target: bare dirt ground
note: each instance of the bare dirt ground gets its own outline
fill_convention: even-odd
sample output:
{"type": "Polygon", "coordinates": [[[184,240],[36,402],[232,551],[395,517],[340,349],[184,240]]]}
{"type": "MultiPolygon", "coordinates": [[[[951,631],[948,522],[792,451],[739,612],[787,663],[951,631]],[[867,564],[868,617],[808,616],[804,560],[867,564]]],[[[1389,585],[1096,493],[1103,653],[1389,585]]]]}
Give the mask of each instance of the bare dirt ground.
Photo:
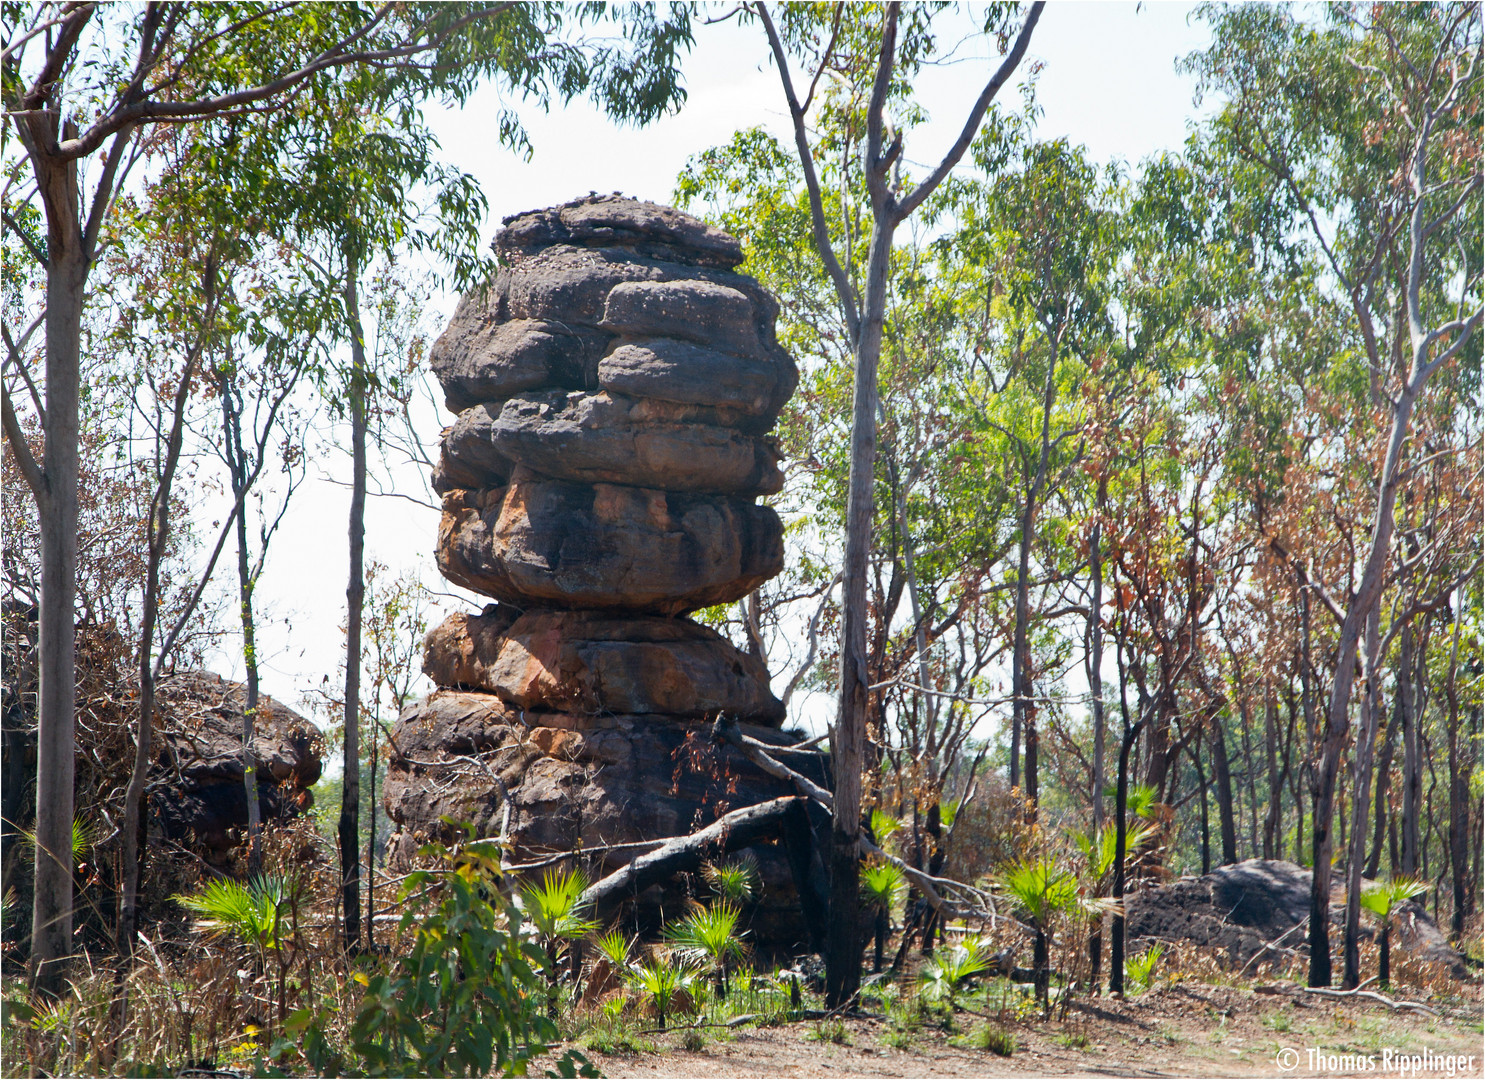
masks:
{"type": "Polygon", "coordinates": [[[588,1056],[610,1077],[1013,1077],[1036,1076],[1182,1077],[1315,1076],[1485,1077],[1482,1012],[1478,983],[1465,989],[1464,996],[1438,1008],[1440,1016],[1391,1009],[1377,1001],[1328,999],[1307,994],[1293,984],[1274,984],[1261,990],[1189,982],[1162,986],[1126,1002],[1104,999],[1074,1004],[1066,1021],[1012,1023],[1015,1050],[1008,1058],[972,1047],[974,1031],[985,1021],[962,1012],[957,1018],[958,1036],[928,1025],[894,1041],[908,1043],[902,1048],[885,1045],[891,1029],[886,1019],[846,1018],[841,1030],[810,1021],[770,1028],[702,1029],[707,1041],[698,1053],[681,1049],[682,1031],[657,1035],[655,1052],[588,1056]],[[1452,1070],[1398,1057],[1424,1054],[1463,1057],[1452,1070]]]}

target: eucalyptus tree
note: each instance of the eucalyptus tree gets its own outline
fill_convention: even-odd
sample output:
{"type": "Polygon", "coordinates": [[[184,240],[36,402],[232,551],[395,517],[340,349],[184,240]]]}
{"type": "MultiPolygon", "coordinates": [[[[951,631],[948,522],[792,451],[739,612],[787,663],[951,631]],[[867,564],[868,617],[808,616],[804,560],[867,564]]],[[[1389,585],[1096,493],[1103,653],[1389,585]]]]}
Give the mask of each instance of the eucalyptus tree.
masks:
{"type": "Polygon", "coordinates": [[[1011,37],[1016,12],[991,7],[982,30],[1001,34],[1006,47],[972,106],[954,143],[926,176],[916,182],[903,174],[904,134],[890,114],[907,81],[936,48],[931,25],[936,9],[925,6],[835,4],[829,11],[802,5],[781,8],[778,20],[762,1],[742,10],[763,26],[781,82],[809,197],[813,240],[837,296],[854,361],[851,451],[844,552],[839,707],[831,742],[835,781],[831,866],[832,927],[827,949],[827,1000],[833,1008],[853,999],[859,985],[861,944],[857,925],[862,766],[864,762],[871,687],[867,649],[867,578],[874,500],[878,372],[895,233],[947,177],[968,150],[992,101],[1020,64],[1044,5],[1038,0],[1011,37]],[[871,226],[861,290],[854,287],[841,260],[839,241],[831,236],[807,125],[816,91],[826,72],[843,82],[860,118],[842,153],[857,151],[871,210],[871,226]],[[805,93],[797,93],[790,57],[806,64],[805,93]]]}
{"type": "MultiPolygon", "coordinates": [[[[139,874],[139,849],[147,772],[153,761],[152,737],[157,683],[167,658],[210,577],[222,545],[218,542],[189,604],[174,624],[161,627],[161,568],[172,539],[175,486],[185,460],[185,440],[205,358],[218,338],[221,316],[227,242],[222,232],[208,228],[197,231],[198,218],[190,213],[159,213],[162,205],[185,211],[193,206],[177,187],[179,176],[168,169],[137,212],[118,215],[104,227],[104,234],[126,246],[133,241],[148,254],[123,271],[126,312],[110,331],[140,371],[138,398],[147,402],[150,451],[144,455],[153,485],[146,527],[142,611],[136,646],[139,688],[134,759],[121,818],[119,915],[116,930],[117,946],[123,958],[133,953],[139,874]]],[[[241,507],[235,505],[222,532],[222,540],[241,507]]]]}
{"type": "MultiPolygon", "coordinates": [[[[1477,372],[1481,318],[1479,154],[1460,151],[1477,140],[1481,101],[1481,26],[1472,4],[1443,4],[1418,7],[1336,6],[1323,26],[1308,25],[1293,8],[1211,8],[1215,45],[1192,61],[1205,86],[1228,98],[1214,125],[1242,158],[1260,165],[1329,272],[1337,299],[1349,309],[1351,332],[1366,361],[1373,403],[1385,414],[1377,436],[1382,459],[1368,497],[1373,508],[1369,540],[1338,578],[1327,580],[1299,552],[1284,548],[1309,592],[1334,617],[1339,629],[1314,785],[1313,874],[1310,921],[1310,985],[1330,985],[1329,904],[1335,797],[1358,663],[1365,679],[1379,662],[1377,621],[1388,574],[1398,492],[1408,479],[1408,439],[1414,410],[1433,375],[1450,364],[1477,372]]],[[[1367,801],[1375,710],[1366,709],[1357,752],[1353,798],[1367,801]]],[[[1345,982],[1357,983],[1350,928],[1360,901],[1360,863],[1352,863],[1349,873],[1345,982]]]]}
{"type": "Polygon", "coordinates": [[[1111,204],[1118,177],[1101,175],[1082,150],[1059,140],[1045,143],[1011,138],[995,125],[976,143],[972,155],[986,181],[950,181],[958,221],[953,243],[984,276],[979,290],[999,324],[1006,375],[1001,387],[993,388],[993,373],[985,388],[987,422],[1001,434],[1014,465],[1018,528],[1013,622],[1010,775],[1012,787],[1021,786],[1021,739],[1025,738],[1025,791],[1034,808],[1038,797],[1038,729],[1031,641],[1031,576],[1038,517],[1050,493],[1069,477],[1079,454],[1082,429],[1079,386],[1097,352],[1107,352],[1111,336],[1112,272],[1120,253],[1119,225],[1111,204]],[[1057,409],[1060,397],[1072,408],[1057,409]]]}
{"type": "MultiPolygon", "coordinates": [[[[868,732],[871,759],[864,768],[871,798],[891,806],[907,827],[903,857],[932,874],[941,869],[951,831],[940,808],[951,785],[963,793],[981,765],[958,767],[975,725],[993,705],[986,700],[984,672],[1003,649],[992,573],[1009,546],[1005,486],[998,482],[1001,439],[984,421],[976,355],[988,347],[983,309],[964,286],[974,272],[949,243],[911,242],[894,250],[894,286],[888,295],[879,378],[879,451],[874,464],[876,495],[869,561],[867,651],[871,687],[868,732]]],[[[849,433],[839,419],[850,407],[850,344],[832,287],[812,248],[809,197],[798,163],[764,132],[753,129],[693,158],[677,184],[677,202],[702,207],[744,243],[748,269],[780,297],[780,337],[802,362],[801,385],[780,423],[791,467],[779,506],[792,519],[790,568],[764,598],[751,600],[744,632],[757,637],[767,627],[776,641],[807,620],[811,655],[837,649],[839,624],[821,619],[840,565],[839,535],[848,502],[849,433]]],[[[856,280],[865,255],[859,174],[836,153],[849,131],[845,101],[827,94],[816,132],[832,232],[855,239],[845,261],[856,280]]],[[[952,214],[952,205],[934,205],[935,213],[952,214]]]]}
{"type": "Polygon", "coordinates": [[[239,625],[241,629],[245,684],[241,735],[250,868],[256,873],[260,855],[261,809],[253,743],[259,705],[261,660],[257,638],[256,590],[266,564],[270,543],[283,521],[291,499],[306,476],[305,426],[293,402],[295,391],[311,363],[318,347],[312,327],[294,327],[292,319],[288,323],[254,319],[256,327],[246,333],[227,336],[215,360],[215,391],[220,405],[222,438],[215,444],[226,468],[234,506],[239,625]],[[255,537],[250,536],[248,495],[271,459],[277,459],[281,487],[269,506],[258,492],[255,537]]]}

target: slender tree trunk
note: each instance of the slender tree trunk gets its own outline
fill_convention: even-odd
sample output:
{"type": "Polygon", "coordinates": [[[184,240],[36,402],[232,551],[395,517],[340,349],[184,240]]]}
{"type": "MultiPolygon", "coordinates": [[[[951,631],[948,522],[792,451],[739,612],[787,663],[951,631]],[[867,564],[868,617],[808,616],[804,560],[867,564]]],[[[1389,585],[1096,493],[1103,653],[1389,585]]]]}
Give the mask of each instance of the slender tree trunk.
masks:
{"type": "Polygon", "coordinates": [[[939,167],[900,201],[890,176],[902,149],[899,133],[889,133],[884,114],[894,78],[899,7],[886,4],[871,93],[865,112],[866,136],[862,151],[862,172],[870,196],[873,226],[860,299],[836,257],[831,244],[807,129],[808,98],[801,104],[790,77],[787,49],[765,5],[757,4],[756,13],[767,34],[789,106],[799,157],[809,192],[815,244],[836,289],[854,351],[851,454],[845,522],[839,700],[836,725],[830,736],[835,788],[831,850],[831,915],[826,954],[826,1001],[832,1009],[850,1003],[859,988],[862,943],[859,927],[859,840],[861,809],[861,771],[866,759],[866,732],[871,709],[867,630],[866,580],[874,515],[874,462],[876,446],[877,372],[883,329],[894,229],[937,187],[965,152],[991,100],[1021,60],[1043,7],[1037,2],[1028,15],[1014,45],[977,100],[963,132],[939,167]]]}
{"type": "Polygon", "coordinates": [[[1357,592],[1345,612],[1338,637],[1335,667],[1320,756],[1312,830],[1313,873],[1310,919],[1310,960],[1309,985],[1319,987],[1331,985],[1328,914],[1333,840],[1331,835],[1338,773],[1349,730],[1349,710],[1361,633],[1368,616],[1380,601],[1393,528],[1400,459],[1415,397],[1422,387],[1421,354],[1414,360],[1413,373],[1398,396],[1378,497],[1377,514],[1368,557],[1357,592]]]}
{"type": "MultiPolygon", "coordinates": [[[[155,462],[157,480],[152,497],[147,525],[146,573],[137,656],[140,688],[135,755],[130,780],[125,792],[121,840],[122,885],[115,945],[120,963],[116,971],[118,1018],[121,1022],[127,1007],[122,984],[128,958],[133,955],[140,870],[139,840],[144,828],[146,775],[152,760],[152,732],[158,663],[155,656],[155,634],[160,612],[160,569],[169,545],[171,528],[170,515],[173,485],[182,451],[186,415],[199,359],[206,346],[216,308],[218,262],[214,253],[209,254],[203,271],[200,324],[197,338],[188,354],[173,396],[170,426],[162,447],[157,440],[155,462]]],[[[174,638],[168,634],[161,650],[169,650],[174,638]]],[[[214,563],[209,563],[205,573],[209,577],[214,563]]]]}
{"type": "Polygon", "coordinates": [[[1049,972],[1048,939],[1045,930],[1038,924],[1035,933],[1033,952],[1034,996],[1045,1008],[1048,1004],[1049,972]]]}
{"type": "Polygon", "coordinates": [[[1303,866],[1305,850],[1305,841],[1304,824],[1305,820],[1304,801],[1300,796],[1303,784],[1297,773],[1294,796],[1296,818],[1294,840],[1295,862],[1303,866]]]}
{"type": "Polygon", "coordinates": [[[1282,784],[1278,762],[1277,706],[1271,685],[1265,683],[1265,735],[1267,763],[1267,784],[1268,806],[1264,821],[1262,854],[1265,860],[1276,859],[1282,809],[1282,784]]]}
{"type": "MultiPolygon", "coordinates": [[[[1466,835],[1474,835],[1475,841],[1473,869],[1469,876],[1469,883],[1466,895],[1467,915],[1475,913],[1479,902],[1479,883],[1485,870],[1485,829],[1481,829],[1480,822],[1476,817],[1474,827],[1466,829],[1466,835]]],[[[1463,741],[1466,749],[1461,771],[1462,775],[1469,775],[1472,767],[1478,767],[1479,756],[1478,751],[1485,722],[1485,710],[1478,701],[1469,710],[1469,724],[1463,741]]],[[[1478,679],[1482,673],[1482,666],[1478,659],[1471,663],[1470,669],[1473,678],[1478,679]]],[[[1477,805],[1473,812],[1477,813],[1481,810],[1477,805]]]]}
{"type": "Polygon", "coordinates": [[[1372,760],[1380,710],[1380,675],[1378,671],[1380,640],[1380,613],[1375,609],[1367,623],[1364,668],[1366,678],[1362,710],[1362,723],[1353,755],[1353,780],[1351,841],[1347,859],[1347,896],[1343,936],[1343,989],[1354,989],[1360,981],[1359,930],[1363,864],[1367,838],[1365,825],[1369,816],[1372,760]]]}
{"type": "Polygon", "coordinates": [[[343,802],[337,830],[341,854],[344,946],[349,953],[360,949],[359,775],[360,771],[359,732],[361,639],[364,595],[364,517],[366,492],[367,384],[369,377],[358,300],[358,269],[354,259],[347,259],[346,301],[353,363],[348,390],[352,430],[353,483],[349,523],[349,574],[347,592],[347,610],[343,758],[343,802]]]}
{"type": "Polygon", "coordinates": [[[1207,776],[1201,762],[1200,735],[1192,750],[1192,759],[1197,775],[1200,794],[1201,862],[1203,876],[1211,872],[1210,820],[1207,776]]]}
{"type": "Polygon", "coordinates": [[[1403,766],[1402,781],[1403,801],[1401,830],[1401,872],[1405,875],[1413,875],[1419,872],[1419,818],[1422,790],[1422,761],[1420,735],[1422,703],[1415,693],[1415,666],[1419,661],[1416,636],[1411,625],[1403,626],[1399,639],[1399,657],[1396,682],[1402,717],[1403,766]]]}
{"type": "MultiPolygon", "coordinates": [[[[46,331],[46,413],[43,419],[44,451],[44,490],[37,492],[40,524],[41,592],[39,611],[36,856],[32,918],[31,980],[36,990],[60,997],[72,949],[72,830],[74,799],[75,599],[77,556],[80,327],[87,267],[79,238],[60,229],[49,211],[46,331]]],[[[62,166],[54,180],[76,199],[77,171],[75,162],[62,166]]]]}
{"type": "Polygon", "coordinates": [[[1025,734],[1030,693],[1027,675],[1030,665],[1028,638],[1028,599],[1030,535],[1034,495],[1029,491],[1021,519],[1021,536],[1018,547],[1017,580],[1015,599],[1012,651],[1012,720],[1010,758],[1010,783],[1012,788],[1022,788],[1021,763],[1022,742],[1025,734]]]}
{"type": "Polygon", "coordinates": [[[219,375],[218,388],[222,404],[228,472],[235,501],[241,509],[236,520],[237,561],[240,618],[246,685],[241,731],[243,778],[248,816],[248,862],[251,872],[260,869],[261,810],[254,747],[254,733],[260,693],[260,679],[255,640],[255,617],[253,607],[254,578],[251,571],[245,502],[250,470],[242,436],[241,399],[228,371],[224,369],[219,375]]]}
{"type": "MultiPolygon", "coordinates": [[[[368,833],[366,871],[366,918],[368,947],[375,950],[375,884],[377,829],[376,831],[378,749],[376,728],[373,724],[371,735],[368,809],[368,833]]],[[[574,957],[581,957],[580,943],[576,940],[571,943],[571,950],[574,957]]],[[[574,973],[574,987],[580,974],[580,958],[574,973]]]]}
{"type": "Polygon", "coordinates": [[[1127,682],[1124,658],[1124,627],[1121,621],[1116,642],[1116,658],[1118,665],[1120,703],[1123,731],[1119,753],[1116,780],[1115,813],[1116,838],[1112,897],[1116,905],[1111,922],[1110,947],[1109,990],[1112,995],[1122,995],[1124,990],[1125,922],[1122,903],[1126,882],[1125,868],[1127,845],[1127,802],[1130,753],[1145,723],[1144,718],[1131,725],[1127,701],[1127,682]]]}
{"type": "Polygon", "coordinates": [[[1240,708],[1241,728],[1240,732],[1244,758],[1244,780],[1249,798],[1248,828],[1250,845],[1250,857],[1256,857],[1259,851],[1258,832],[1258,803],[1255,780],[1256,770],[1250,732],[1253,725],[1245,702],[1240,708]]]}
{"type": "Polygon", "coordinates": [[[838,720],[831,739],[834,794],[831,865],[831,918],[827,941],[827,1004],[837,1009],[854,998],[859,987],[862,944],[859,931],[859,858],[857,850],[861,813],[861,772],[865,756],[865,733],[870,703],[867,646],[867,573],[874,516],[874,466],[876,445],[877,373],[883,327],[892,232],[879,213],[872,238],[860,338],[857,344],[853,394],[852,448],[849,480],[843,584],[842,642],[838,720]]]}
{"type": "Polygon", "coordinates": [[[1031,534],[1032,496],[1029,492],[1022,513],[1022,532],[1016,558],[1016,621],[1011,632],[1011,787],[1022,787],[1022,739],[1026,724],[1026,702],[1031,695],[1026,689],[1026,670],[1031,664],[1026,643],[1026,611],[1028,604],[1026,590],[1031,562],[1031,534]]]}
{"type": "Polygon", "coordinates": [[[1449,796],[1449,813],[1448,836],[1452,885],[1451,936],[1457,941],[1462,938],[1468,903],[1467,883],[1469,863],[1468,841],[1469,829],[1469,800],[1467,772],[1460,754],[1460,723],[1457,687],[1459,640],[1463,611],[1463,597],[1457,593],[1454,599],[1455,617],[1451,641],[1450,664],[1446,683],[1449,796]]]}
{"type": "MultiPolygon", "coordinates": [[[[30,980],[34,989],[56,997],[62,993],[72,947],[72,828],[74,813],[75,636],[74,613],[76,596],[81,323],[87,278],[101,227],[115,191],[129,170],[126,152],[137,130],[128,124],[119,130],[105,156],[84,221],[78,159],[60,156],[59,143],[78,138],[78,126],[55,107],[14,114],[14,130],[30,159],[47,225],[45,340],[45,404],[41,422],[44,454],[38,463],[26,445],[6,393],[2,409],[4,428],[38,508],[41,574],[37,655],[37,810],[34,830],[37,850],[33,893],[30,980]]],[[[91,13],[67,19],[47,46],[57,57],[68,57],[91,13]]]]}
{"type": "MultiPolygon", "coordinates": [[[[1106,731],[1101,672],[1103,645],[1101,614],[1103,581],[1101,547],[1101,526],[1095,524],[1090,537],[1090,555],[1091,601],[1086,633],[1087,637],[1086,675],[1088,680],[1093,729],[1092,804],[1094,831],[1102,829],[1104,816],[1103,789],[1105,785],[1104,764],[1106,731]]],[[[1106,481],[1100,480],[1098,501],[1101,507],[1106,490],[1106,481]]]]}
{"type": "MultiPolygon", "coordinates": [[[[1113,898],[1120,903],[1125,895],[1126,879],[1125,868],[1127,849],[1127,810],[1129,758],[1133,745],[1145,723],[1144,718],[1128,727],[1126,709],[1126,728],[1120,752],[1116,792],[1116,835],[1113,898]]],[[[1109,983],[1111,993],[1120,995],[1124,992],[1125,920],[1121,903],[1113,917],[1112,925],[1109,983]]]]}
{"type": "MultiPolygon", "coordinates": [[[[938,876],[941,872],[946,852],[943,846],[942,813],[940,804],[936,802],[929,808],[925,821],[924,832],[928,840],[927,872],[932,876],[938,876]]],[[[926,906],[922,923],[921,954],[925,957],[933,956],[935,945],[935,935],[941,935],[942,921],[938,911],[926,906]]]]}
{"type": "Polygon", "coordinates": [[[1236,829],[1228,752],[1226,747],[1222,712],[1213,713],[1210,723],[1210,730],[1212,734],[1212,753],[1211,760],[1213,776],[1216,784],[1222,851],[1222,865],[1229,865],[1237,862],[1236,829]]]}
{"type": "Polygon", "coordinates": [[[1401,696],[1394,693],[1391,715],[1382,738],[1376,771],[1377,778],[1371,844],[1363,872],[1366,877],[1375,879],[1379,870],[1382,845],[1386,832],[1390,799],[1390,774],[1397,733],[1401,725],[1401,696]]]}
{"type": "Polygon", "coordinates": [[[1040,499],[1045,486],[1050,454],[1050,417],[1057,395],[1056,373],[1060,350],[1061,331],[1054,333],[1048,328],[1048,367],[1044,383],[1037,468],[1025,496],[1019,545],[1013,650],[1013,723],[1012,770],[1015,771],[1015,744],[1018,732],[1025,740],[1025,788],[1033,821],[1036,815],[1039,796],[1039,738],[1037,730],[1037,708],[1034,702],[1034,681],[1029,639],[1029,593],[1030,557],[1040,499]]]}
{"type": "Polygon", "coordinates": [[[1100,988],[1102,971],[1103,935],[1103,915],[1094,915],[1088,941],[1088,952],[1090,967],[1090,980],[1089,985],[1090,993],[1097,994],[1100,988]]]}
{"type": "Polygon", "coordinates": [[[139,871],[139,839],[143,826],[146,776],[152,757],[151,743],[156,684],[155,673],[154,641],[159,612],[159,572],[170,535],[169,510],[175,471],[180,452],[184,406],[193,372],[184,371],[176,404],[175,422],[169,437],[160,479],[153,497],[147,529],[146,579],[143,597],[138,652],[139,699],[135,754],[130,780],[125,793],[123,821],[121,828],[121,866],[123,879],[115,947],[122,960],[132,955],[135,935],[139,871]]]}
{"type": "MultiPolygon", "coordinates": [[[[15,119],[15,130],[30,157],[47,223],[45,340],[45,410],[40,419],[44,446],[39,460],[33,456],[15,417],[8,393],[3,394],[4,432],[38,507],[41,573],[37,657],[37,775],[35,829],[36,852],[31,931],[30,982],[34,989],[54,997],[62,994],[72,947],[72,826],[74,806],[75,608],[77,551],[80,328],[92,243],[82,224],[77,160],[61,160],[51,153],[59,138],[76,138],[76,123],[61,121],[57,110],[45,110],[15,119]]],[[[75,38],[84,20],[69,24],[62,32],[75,38]]],[[[107,173],[99,189],[107,200],[107,173]]]]}
{"type": "Polygon", "coordinates": [[[1401,477],[1401,461],[1415,402],[1436,368],[1460,352],[1481,321],[1478,310],[1455,329],[1452,342],[1425,328],[1421,295],[1428,228],[1425,200],[1427,152],[1437,114],[1425,111],[1417,126],[1408,161],[1408,178],[1412,201],[1408,226],[1409,252],[1404,291],[1411,354],[1406,375],[1393,403],[1390,431],[1378,481],[1374,523],[1365,560],[1355,591],[1343,610],[1336,650],[1336,659],[1322,745],[1313,828],[1315,860],[1312,882],[1310,925],[1310,986],[1330,985],[1328,915],[1332,844],[1330,833],[1337,776],[1348,733],[1349,707],[1354,681],[1358,646],[1363,627],[1381,600],[1394,532],[1396,499],[1401,477]]]}

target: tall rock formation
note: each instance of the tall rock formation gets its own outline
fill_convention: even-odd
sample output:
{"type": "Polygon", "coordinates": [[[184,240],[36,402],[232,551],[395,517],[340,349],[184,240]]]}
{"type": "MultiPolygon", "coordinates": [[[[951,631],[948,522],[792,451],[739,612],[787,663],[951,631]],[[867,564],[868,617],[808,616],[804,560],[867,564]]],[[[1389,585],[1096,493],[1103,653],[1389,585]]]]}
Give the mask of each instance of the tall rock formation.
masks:
{"type": "MultiPolygon", "coordinates": [[[[437,547],[439,569],[451,581],[495,600],[480,614],[455,614],[428,635],[424,669],[440,690],[405,711],[397,726],[385,804],[395,824],[393,862],[405,863],[424,840],[452,835],[440,815],[471,822],[482,836],[505,835],[516,863],[580,849],[599,852],[597,870],[613,869],[637,853],[613,846],[689,833],[728,810],[791,792],[735,753],[705,739],[706,721],[722,712],[740,720],[754,737],[780,745],[784,708],[771,692],[765,665],[684,614],[742,598],[783,568],[782,524],[773,509],[755,501],[782,486],[778,446],[768,433],[797,382],[797,368],[774,338],[777,304],[754,280],[735,271],[743,253],[733,237],[671,208],[604,195],[508,218],[495,243],[503,267],[489,287],[466,295],[430,357],[456,421],[444,431],[434,485],[445,500],[437,547]]],[[[799,927],[790,871],[781,851],[758,851],[767,898],[754,923],[763,935],[799,927]]],[[[638,906],[674,910],[675,897],[651,890],[638,906]]],[[[824,780],[818,758],[793,754],[790,762],[824,780]]]]}

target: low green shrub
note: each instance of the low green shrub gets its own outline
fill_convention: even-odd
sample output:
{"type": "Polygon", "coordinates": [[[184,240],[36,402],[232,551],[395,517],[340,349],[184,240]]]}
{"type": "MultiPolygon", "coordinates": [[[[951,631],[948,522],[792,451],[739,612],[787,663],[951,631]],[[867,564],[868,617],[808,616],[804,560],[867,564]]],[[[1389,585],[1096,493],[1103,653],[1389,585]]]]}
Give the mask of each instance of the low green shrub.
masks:
{"type": "MultiPolygon", "coordinates": [[[[370,1076],[525,1076],[532,1061],[561,1039],[555,1023],[544,1014],[545,990],[540,972],[548,957],[525,936],[520,910],[498,892],[499,852],[493,845],[474,844],[449,858],[448,868],[436,873],[420,871],[407,878],[403,896],[413,897],[402,917],[403,930],[415,926],[411,951],[365,979],[367,988],[351,1026],[349,1053],[370,1076]]],[[[569,1050],[556,1060],[556,1076],[600,1075],[579,1053],[569,1050]]],[[[304,1056],[316,1070],[339,1063],[316,1058],[315,1024],[303,1018],[304,1056]]]]}

